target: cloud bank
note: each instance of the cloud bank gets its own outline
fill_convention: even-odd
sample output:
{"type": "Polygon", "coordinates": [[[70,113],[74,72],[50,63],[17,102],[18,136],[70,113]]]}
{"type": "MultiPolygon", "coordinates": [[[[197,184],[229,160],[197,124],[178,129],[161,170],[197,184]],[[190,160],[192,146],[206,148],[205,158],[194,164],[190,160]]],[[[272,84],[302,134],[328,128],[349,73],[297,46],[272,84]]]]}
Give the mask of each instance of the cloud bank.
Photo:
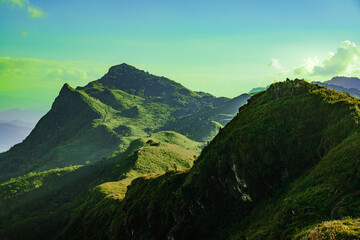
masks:
{"type": "Polygon", "coordinates": [[[270,60],[269,66],[279,71],[282,75],[285,74],[291,77],[305,78],[312,77],[331,77],[335,76],[344,75],[355,76],[360,74],[360,47],[353,42],[346,40],[341,43],[340,47],[337,48],[335,52],[329,52],[328,56],[325,60],[321,61],[316,57],[308,57],[307,59],[303,60],[303,64],[293,69],[287,69],[279,64],[279,60],[275,59],[270,60]]]}

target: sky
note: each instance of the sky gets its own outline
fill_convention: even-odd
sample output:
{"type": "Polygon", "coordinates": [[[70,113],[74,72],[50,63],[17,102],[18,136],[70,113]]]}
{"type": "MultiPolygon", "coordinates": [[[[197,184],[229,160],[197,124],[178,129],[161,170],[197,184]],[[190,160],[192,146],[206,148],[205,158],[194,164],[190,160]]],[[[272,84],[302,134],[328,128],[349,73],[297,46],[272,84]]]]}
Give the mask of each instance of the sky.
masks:
{"type": "Polygon", "coordinates": [[[198,0],[168,1],[162,0],[68,0],[56,1],[34,0],[0,0],[0,111],[15,108],[48,109],[64,83],[69,83],[72,87],[81,86],[100,77],[106,73],[109,67],[124,62],[154,74],[172,79],[195,91],[205,91],[217,96],[235,97],[256,87],[263,87],[277,81],[282,81],[288,78],[304,78],[310,81],[324,81],[336,76],[360,77],[360,0],[334,0],[270,1],[260,0],[246,1],[238,0],[206,1],[198,0]]]}

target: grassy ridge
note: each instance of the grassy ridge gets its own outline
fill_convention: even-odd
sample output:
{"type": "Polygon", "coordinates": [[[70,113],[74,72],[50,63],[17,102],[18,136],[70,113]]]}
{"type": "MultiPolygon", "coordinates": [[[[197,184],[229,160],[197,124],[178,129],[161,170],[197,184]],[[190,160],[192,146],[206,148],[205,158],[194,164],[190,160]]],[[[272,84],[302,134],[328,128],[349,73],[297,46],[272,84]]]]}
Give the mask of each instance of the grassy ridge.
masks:
{"type": "Polygon", "coordinates": [[[112,67],[101,79],[91,82],[87,86],[73,89],[65,83],[51,109],[39,122],[33,131],[22,143],[15,146],[7,152],[0,154],[0,182],[6,181],[12,177],[21,176],[31,172],[45,171],[57,167],[61,168],[73,165],[83,165],[96,162],[108,157],[126,152],[131,142],[138,138],[147,137],[156,132],[163,131],[176,131],[193,140],[204,143],[215,136],[219,128],[225,124],[236,114],[238,107],[246,102],[248,95],[244,95],[240,101],[232,101],[226,98],[217,98],[209,94],[198,94],[167,78],[155,76],[125,64],[112,67]],[[226,104],[225,113],[220,110],[226,104]],[[230,105],[232,111],[228,111],[230,105]],[[197,130],[194,131],[193,124],[197,130]],[[181,124],[181,128],[177,127],[181,124]]]}
{"type": "Polygon", "coordinates": [[[26,176],[14,179],[4,184],[10,194],[19,188],[23,193],[15,196],[8,194],[5,201],[1,202],[0,215],[2,220],[0,226],[5,227],[0,233],[1,237],[7,237],[11,239],[40,239],[50,233],[55,237],[60,233],[68,239],[75,238],[80,235],[74,229],[81,227],[84,234],[91,232],[98,236],[106,229],[106,223],[110,224],[116,208],[114,208],[124,196],[131,181],[144,174],[151,173],[157,173],[162,174],[173,169],[189,168],[200,150],[200,144],[174,132],[158,132],[147,138],[139,138],[131,142],[129,148],[125,153],[121,153],[103,162],[99,162],[81,167],[75,167],[30,174],[26,176]],[[39,178],[43,184],[38,187],[28,187],[28,181],[37,185],[39,178]],[[99,221],[99,228],[94,228],[91,224],[99,221]],[[48,227],[46,231],[37,226],[48,227]],[[48,226],[51,222],[55,226],[48,226]],[[63,232],[56,233],[63,228],[63,232]],[[88,195],[88,189],[92,189],[88,195]],[[19,232],[20,228],[24,230],[19,232]]]}
{"type": "Polygon", "coordinates": [[[344,220],[327,221],[305,230],[295,236],[293,240],[309,240],[318,239],[327,240],[336,239],[347,240],[360,239],[360,219],[354,219],[348,218],[344,220]]]}
{"type": "Polygon", "coordinates": [[[345,202],[357,194],[359,183],[358,163],[360,138],[357,132],[359,121],[359,100],[327,89],[312,85],[300,80],[296,80],[272,85],[268,90],[257,94],[242,108],[239,113],[202,152],[194,167],[188,172],[176,173],[134,180],[125,197],[117,206],[117,214],[113,216],[113,221],[103,233],[111,239],[164,239],[168,238],[183,239],[205,238],[220,239],[290,239],[314,224],[340,217],[356,215],[358,206],[355,199],[350,205],[345,202]]]}
{"type": "Polygon", "coordinates": [[[22,194],[33,190],[41,187],[45,181],[49,178],[56,176],[60,176],[66,173],[74,171],[82,166],[80,165],[76,166],[73,166],[60,169],[53,169],[48,171],[36,173],[32,172],[24,176],[16,178],[13,178],[8,181],[4,183],[0,184],[0,201],[20,196],[22,194]]]}

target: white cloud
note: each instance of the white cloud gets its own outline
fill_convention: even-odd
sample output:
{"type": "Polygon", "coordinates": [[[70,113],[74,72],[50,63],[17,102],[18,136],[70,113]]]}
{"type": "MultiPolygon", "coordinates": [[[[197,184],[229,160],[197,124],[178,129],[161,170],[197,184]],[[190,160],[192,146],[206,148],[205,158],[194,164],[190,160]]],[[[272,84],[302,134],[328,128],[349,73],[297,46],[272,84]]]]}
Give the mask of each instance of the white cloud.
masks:
{"type": "Polygon", "coordinates": [[[302,65],[289,70],[279,64],[279,60],[275,59],[271,59],[269,66],[275,69],[279,70],[280,74],[287,73],[288,77],[306,78],[311,77],[331,77],[341,75],[352,75],[354,76],[360,74],[360,48],[353,42],[346,40],[337,48],[335,52],[329,52],[328,57],[324,60],[320,61],[317,56],[304,59],[302,65]]]}
{"type": "Polygon", "coordinates": [[[274,58],[275,59],[271,59],[269,64],[268,65],[269,67],[279,70],[283,70],[283,67],[280,65],[279,60],[274,58]]]}
{"type": "Polygon", "coordinates": [[[360,56],[360,48],[354,43],[347,40],[347,41],[342,42],[341,46],[337,49],[335,53],[328,55],[330,56],[319,65],[314,67],[313,72],[312,70],[311,75],[332,76],[342,74],[347,72],[349,68],[353,68],[355,65],[359,65],[358,56],[360,56]]]}
{"type": "Polygon", "coordinates": [[[317,56],[313,57],[308,57],[307,59],[303,60],[303,64],[300,67],[296,68],[292,71],[294,75],[307,75],[312,72],[315,66],[319,64],[319,60],[317,56]]]}

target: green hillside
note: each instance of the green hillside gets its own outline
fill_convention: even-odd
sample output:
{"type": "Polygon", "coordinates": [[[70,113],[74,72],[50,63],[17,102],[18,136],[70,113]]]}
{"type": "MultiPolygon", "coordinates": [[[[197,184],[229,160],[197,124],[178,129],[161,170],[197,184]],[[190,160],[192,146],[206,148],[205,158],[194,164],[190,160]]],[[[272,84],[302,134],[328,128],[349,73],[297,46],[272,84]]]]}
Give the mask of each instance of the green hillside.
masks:
{"type": "MultiPolygon", "coordinates": [[[[108,215],[103,220],[108,226],[102,235],[109,239],[289,239],[303,237],[315,228],[319,231],[328,227],[339,225],[337,236],[342,236],[340,231],[347,231],[348,236],[358,236],[357,220],[348,220],[325,222],[349,216],[355,219],[360,216],[357,195],[359,191],[359,147],[360,138],[357,132],[359,121],[359,100],[322,87],[315,86],[301,80],[288,81],[271,85],[268,90],[257,94],[250,99],[249,103],[241,108],[239,114],[206,146],[190,171],[175,171],[162,175],[151,175],[134,180],[127,191],[125,198],[114,207],[116,213],[108,215]]],[[[71,221],[66,229],[79,229],[77,221],[71,221]]],[[[78,232],[76,239],[92,236],[78,232]]],[[[97,226],[100,222],[86,222],[87,226],[97,226]]],[[[104,204],[101,210],[106,212],[107,208],[104,204]]],[[[70,237],[69,232],[65,232],[63,236],[70,237]]],[[[100,214],[100,210],[92,214],[100,214]]]]}
{"type": "MultiPolygon", "coordinates": [[[[66,225],[80,217],[73,214],[79,211],[87,216],[89,222],[100,221],[99,226],[105,227],[99,218],[99,211],[103,212],[99,206],[105,206],[104,213],[111,212],[113,210],[110,206],[123,198],[132,180],[145,174],[160,174],[177,169],[187,169],[191,167],[200,150],[200,144],[174,132],[159,132],[147,138],[140,138],[135,140],[130,144],[131,148],[127,153],[127,158],[121,154],[97,163],[84,166],[76,166],[36,173],[30,173],[25,176],[12,179],[0,185],[0,229],[6,228],[6,231],[0,231],[0,238],[21,239],[43,239],[49,233],[53,234],[60,229],[65,229],[66,225]],[[20,227],[24,231],[17,231],[20,227]],[[49,222],[53,226],[47,226],[49,222]],[[95,211],[96,215],[92,216],[95,211]]],[[[102,230],[92,227],[86,231],[102,230]]]]}
{"type": "MultiPolygon", "coordinates": [[[[97,118],[91,122],[93,127],[104,126],[117,136],[121,133],[123,145],[108,157],[101,160],[79,166],[29,174],[1,183],[0,216],[0,238],[11,239],[54,239],[297,239],[357,239],[360,234],[360,200],[360,171],[360,136],[358,132],[360,116],[359,99],[296,79],[273,84],[269,88],[254,95],[240,109],[236,117],[223,127],[222,122],[234,109],[231,102],[241,103],[243,96],[221,104],[222,110],[214,105],[198,108],[193,115],[188,113],[195,106],[188,106],[184,111],[188,114],[177,117],[179,104],[170,105],[165,98],[150,91],[141,91],[130,83],[123,88],[132,92],[133,101],[127,101],[128,95],[123,91],[121,105],[110,107],[104,113],[102,107],[96,103],[108,106],[113,102],[114,94],[102,94],[108,87],[95,81],[96,89],[87,87],[74,91],[94,99],[94,103],[85,105],[97,110],[98,114],[108,120],[101,121],[97,118]],[[181,134],[181,127],[193,121],[195,126],[203,119],[222,128],[215,138],[201,150],[203,143],[194,141],[181,134]],[[175,111],[163,119],[151,117],[157,104],[164,104],[175,111]],[[176,131],[160,131],[172,125],[176,131]],[[150,122],[140,118],[145,113],[150,122]],[[148,99],[162,98],[158,102],[148,99]],[[111,98],[98,100],[106,96],[111,98]],[[148,111],[146,103],[151,105],[148,111]]],[[[202,98],[208,94],[187,92],[193,98],[202,98]]],[[[200,135],[200,126],[184,130],[200,135]]],[[[179,91],[178,84],[163,86],[175,92],[179,91]]],[[[121,90],[108,90],[120,94],[121,90]]]]}
{"type": "MultiPolygon", "coordinates": [[[[0,220],[1,238],[20,239],[43,239],[65,227],[71,219],[82,217],[73,214],[86,208],[89,212],[89,225],[98,218],[96,214],[99,208],[103,203],[103,198],[114,201],[120,201],[125,195],[128,186],[132,180],[145,174],[162,174],[176,170],[190,168],[204,145],[216,135],[220,127],[226,124],[237,112],[239,107],[246,102],[249,96],[245,94],[233,100],[225,98],[218,98],[206,93],[196,93],[169,79],[152,75],[125,64],[112,67],[101,79],[91,82],[87,86],[74,89],[65,84],[54,102],[50,111],[41,119],[28,137],[21,143],[13,147],[7,152],[0,154],[0,220]],[[195,132],[192,125],[201,126],[195,132]]],[[[73,227],[69,226],[63,234],[68,234],[73,227]]]]}
{"type": "Polygon", "coordinates": [[[65,84],[55,100],[51,109],[38,123],[33,131],[22,143],[15,146],[7,152],[0,155],[0,183],[12,177],[20,176],[31,172],[42,171],[74,165],[90,164],[100,160],[126,151],[133,140],[140,137],[147,137],[153,133],[160,131],[176,131],[192,139],[204,144],[215,136],[219,128],[226,124],[237,112],[238,108],[247,101],[249,95],[245,94],[239,101],[223,98],[217,98],[209,94],[198,94],[167,78],[155,76],[125,64],[110,67],[109,72],[100,79],[76,90],[65,84]],[[225,106],[229,105],[233,108],[229,112],[225,106]],[[200,129],[193,131],[193,126],[200,129]]]}

